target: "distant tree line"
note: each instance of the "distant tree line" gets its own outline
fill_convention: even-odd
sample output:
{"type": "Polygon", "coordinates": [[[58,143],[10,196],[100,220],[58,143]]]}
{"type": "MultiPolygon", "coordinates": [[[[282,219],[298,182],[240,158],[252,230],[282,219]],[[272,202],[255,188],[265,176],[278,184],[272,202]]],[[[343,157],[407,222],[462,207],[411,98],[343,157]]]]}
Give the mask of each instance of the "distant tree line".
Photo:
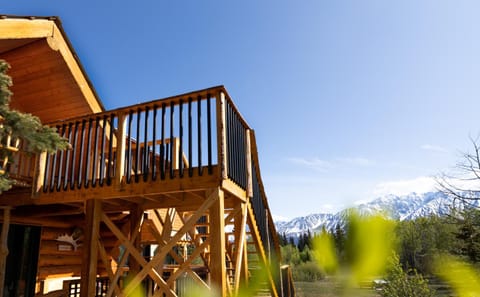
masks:
{"type": "MultiPolygon", "coordinates": [[[[472,207],[464,207],[456,209],[452,208],[451,213],[443,216],[435,215],[397,222],[395,229],[396,247],[399,268],[410,274],[424,275],[429,276],[433,274],[433,258],[439,254],[450,254],[461,258],[468,263],[480,266],[480,210],[472,207]]],[[[309,231],[299,236],[296,240],[284,234],[278,234],[282,248],[283,262],[292,266],[294,279],[298,281],[314,281],[324,278],[325,274],[320,268],[316,268],[312,244],[316,235],[309,231]]],[[[323,232],[329,233],[333,239],[337,258],[341,263],[347,264],[349,255],[347,250],[348,234],[347,229],[338,224],[331,230],[323,229],[323,232]]],[[[398,275],[398,267],[394,272],[398,275]]]]}

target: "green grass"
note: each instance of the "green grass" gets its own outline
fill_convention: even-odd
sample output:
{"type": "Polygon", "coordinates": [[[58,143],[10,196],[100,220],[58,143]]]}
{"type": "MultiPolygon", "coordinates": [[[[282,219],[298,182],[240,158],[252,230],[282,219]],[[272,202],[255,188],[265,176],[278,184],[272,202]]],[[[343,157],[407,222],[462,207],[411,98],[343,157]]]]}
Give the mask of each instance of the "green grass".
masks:
{"type": "MultiPolygon", "coordinates": [[[[380,295],[376,293],[373,289],[367,288],[356,289],[349,292],[345,292],[342,287],[340,281],[334,277],[330,277],[323,280],[314,282],[295,282],[296,296],[299,297],[353,297],[351,296],[360,297],[379,297],[380,295]]],[[[447,297],[452,296],[450,292],[445,284],[436,279],[429,279],[430,286],[436,290],[436,297],[447,297]]]]}
{"type": "Polygon", "coordinates": [[[372,289],[368,288],[361,288],[346,292],[341,285],[338,279],[330,277],[320,281],[312,282],[295,282],[296,294],[297,297],[335,297],[340,296],[345,297],[349,296],[368,297],[376,297],[380,296],[372,289]]]}

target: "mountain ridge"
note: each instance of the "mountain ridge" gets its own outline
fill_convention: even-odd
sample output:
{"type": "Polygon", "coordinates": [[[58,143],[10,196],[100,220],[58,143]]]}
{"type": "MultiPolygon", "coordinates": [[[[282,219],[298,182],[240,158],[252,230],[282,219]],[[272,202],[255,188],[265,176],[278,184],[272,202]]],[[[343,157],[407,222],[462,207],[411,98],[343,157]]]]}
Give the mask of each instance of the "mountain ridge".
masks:
{"type": "Polygon", "coordinates": [[[325,228],[332,231],[337,225],[344,226],[347,213],[353,208],[362,215],[367,215],[380,212],[386,213],[388,217],[397,220],[410,220],[431,215],[446,215],[450,210],[452,199],[445,192],[437,192],[415,193],[415,192],[405,195],[396,195],[390,194],[382,196],[365,203],[359,204],[351,208],[345,209],[335,213],[315,213],[308,215],[294,218],[289,221],[275,221],[278,234],[284,234],[288,237],[296,237],[309,231],[315,233],[325,228]]]}

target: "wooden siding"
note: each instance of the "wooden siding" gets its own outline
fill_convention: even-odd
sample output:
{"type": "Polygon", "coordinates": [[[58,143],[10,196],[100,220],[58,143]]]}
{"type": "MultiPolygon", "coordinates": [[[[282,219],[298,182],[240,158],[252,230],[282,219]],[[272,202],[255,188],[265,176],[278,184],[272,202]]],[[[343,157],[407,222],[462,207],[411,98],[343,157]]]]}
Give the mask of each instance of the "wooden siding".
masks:
{"type": "Polygon", "coordinates": [[[11,104],[12,108],[38,116],[42,122],[46,123],[76,116],[94,113],[91,108],[84,98],[80,88],[72,76],[69,69],[60,53],[52,50],[45,39],[41,39],[2,54],[2,59],[6,60],[11,66],[9,73],[13,81],[13,85],[11,89],[14,93],[11,104]]]}

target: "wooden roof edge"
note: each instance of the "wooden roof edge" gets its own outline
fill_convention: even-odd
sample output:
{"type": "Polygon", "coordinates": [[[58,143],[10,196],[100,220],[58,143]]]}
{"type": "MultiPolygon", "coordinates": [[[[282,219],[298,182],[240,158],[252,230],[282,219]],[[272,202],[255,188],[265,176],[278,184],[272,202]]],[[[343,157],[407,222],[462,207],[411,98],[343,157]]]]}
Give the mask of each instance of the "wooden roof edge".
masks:
{"type": "Polygon", "coordinates": [[[100,99],[82,64],[71,43],[62,25],[60,18],[56,16],[50,16],[46,17],[40,16],[21,16],[1,14],[0,17],[0,29],[0,39],[16,39],[39,38],[45,38],[51,49],[57,51],[61,54],[71,73],[78,85],[85,99],[91,108],[93,113],[105,111],[103,104],[100,99]]]}

